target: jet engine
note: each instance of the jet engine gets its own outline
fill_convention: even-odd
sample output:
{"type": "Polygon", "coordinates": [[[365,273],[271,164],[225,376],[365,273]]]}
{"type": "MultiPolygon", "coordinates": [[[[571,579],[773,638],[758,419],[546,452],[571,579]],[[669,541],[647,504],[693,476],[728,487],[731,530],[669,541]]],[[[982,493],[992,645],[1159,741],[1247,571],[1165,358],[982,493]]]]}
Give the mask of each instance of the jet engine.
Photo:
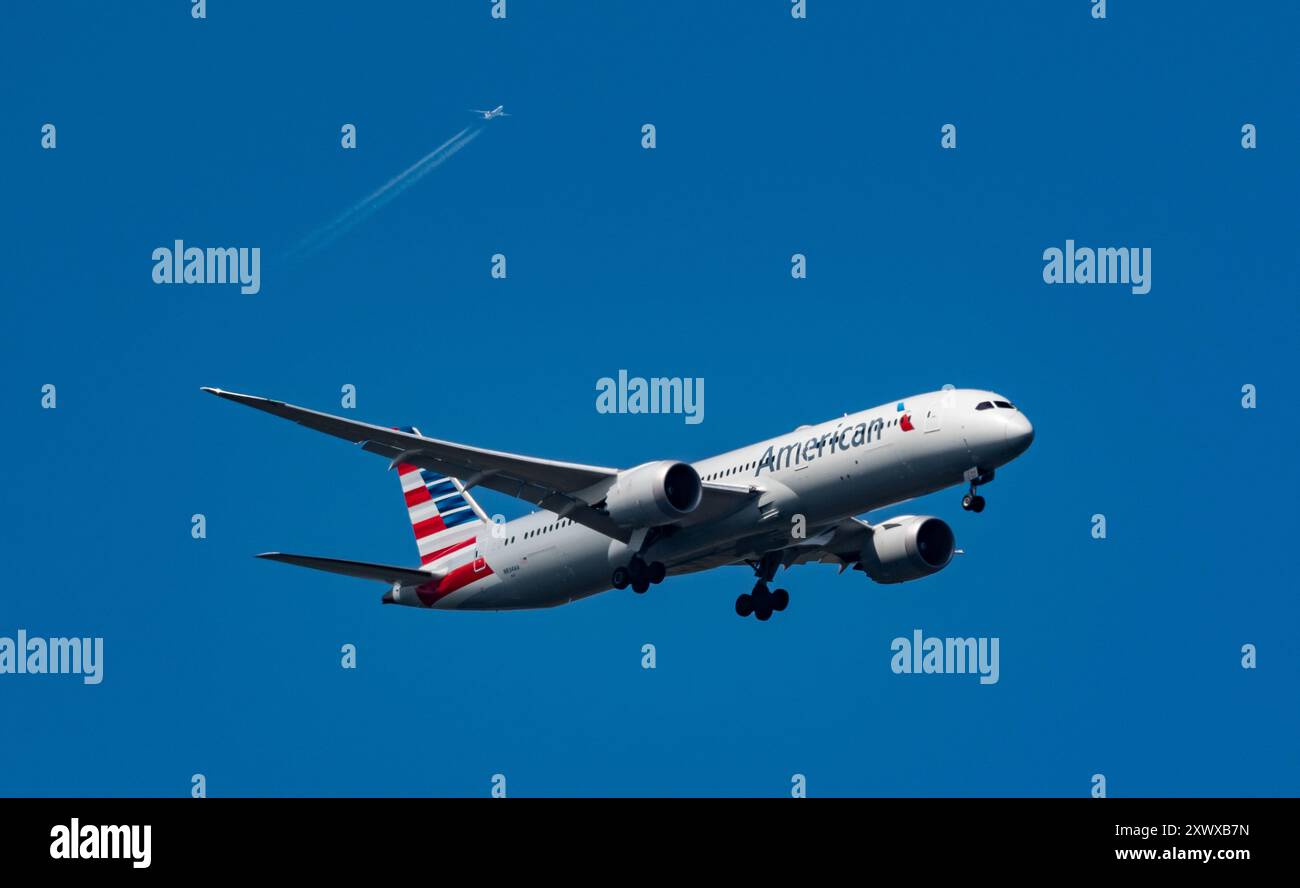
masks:
{"type": "Polygon", "coordinates": [[[685,462],[659,461],[645,464],[620,473],[606,495],[605,508],[610,517],[621,526],[629,528],[653,527],[671,523],[694,511],[702,499],[702,483],[696,470],[685,462]]]}
{"type": "Polygon", "coordinates": [[[871,536],[860,553],[860,566],[872,580],[884,584],[898,583],[921,578],[938,572],[949,564],[955,551],[955,537],[949,525],[941,519],[930,516],[913,516],[907,515],[891,519],[873,527],[871,536]]]}

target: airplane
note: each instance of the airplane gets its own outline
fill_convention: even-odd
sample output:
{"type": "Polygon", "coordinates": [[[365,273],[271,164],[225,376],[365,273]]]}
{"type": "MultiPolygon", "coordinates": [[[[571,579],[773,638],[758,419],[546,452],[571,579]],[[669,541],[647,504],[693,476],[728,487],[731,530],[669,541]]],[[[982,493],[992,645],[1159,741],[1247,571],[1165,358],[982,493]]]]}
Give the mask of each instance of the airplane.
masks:
{"type": "Polygon", "coordinates": [[[494,109],[490,110],[469,109],[471,113],[480,114],[484,120],[489,120],[498,117],[512,116],[503,110],[503,105],[497,105],[494,109]]]}
{"type": "Polygon", "coordinates": [[[949,389],[921,394],[814,425],[695,462],[659,460],[624,469],[569,463],[468,446],[423,436],[415,427],[393,428],[351,420],[260,397],[204,387],[204,391],[351,442],[385,458],[397,473],[420,557],[419,568],[274,552],[257,557],[388,584],[381,602],[437,610],[516,610],[562,605],[613,589],[643,593],[666,578],[728,565],[748,565],[757,581],[736,599],[735,613],[765,621],[788,606],[788,591],[770,588],[779,569],[807,563],[826,563],[862,571],[876,583],[891,584],[921,579],[948,567],[956,551],[953,529],[939,517],[904,514],[871,525],[857,516],[956,485],[968,485],[961,507],[979,514],[986,506],[977,489],[993,480],[996,470],[1026,452],[1035,437],[1032,423],[1007,398],[987,390],[949,389]],[[539,506],[542,510],[508,522],[490,518],[469,493],[474,486],[494,490],[539,506]]]}

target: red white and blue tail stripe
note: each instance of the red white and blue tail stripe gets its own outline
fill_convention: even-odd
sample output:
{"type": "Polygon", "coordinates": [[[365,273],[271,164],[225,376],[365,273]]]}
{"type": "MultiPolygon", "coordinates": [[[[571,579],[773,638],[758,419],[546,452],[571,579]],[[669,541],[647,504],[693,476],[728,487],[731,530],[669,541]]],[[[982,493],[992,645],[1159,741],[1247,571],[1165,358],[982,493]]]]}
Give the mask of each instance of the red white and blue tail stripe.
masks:
{"type": "MultiPolygon", "coordinates": [[[[474,545],[478,534],[489,522],[486,516],[465,489],[459,480],[408,464],[398,464],[397,469],[423,568],[429,569],[442,567],[444,562],[474,545]]],[[[414,428],[405,428],[401,430],[419,434],[414,428]]]]}

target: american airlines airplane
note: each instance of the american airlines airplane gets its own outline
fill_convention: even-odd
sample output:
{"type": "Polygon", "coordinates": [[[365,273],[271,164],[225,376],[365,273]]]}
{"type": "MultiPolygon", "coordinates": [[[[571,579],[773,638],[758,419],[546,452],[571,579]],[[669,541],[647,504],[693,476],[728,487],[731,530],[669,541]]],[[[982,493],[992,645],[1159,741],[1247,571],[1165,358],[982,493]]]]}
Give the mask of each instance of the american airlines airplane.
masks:
{"type": "Polygon", "coordinates": [[[499,105],[490,110],[470,109],[470,113],[481,115],[483,120],[489,120],[498,117],[512,116],[504,111],[503,105],[499,105]]]}
{"type": "Polygon", "coordinates": [[[871,525],[856,516],[955,485],[969,485],[961,507],[979,513],[986,505],[977,488],[993,480],[995,470],[1027,451],[1035,435],[1030,421],[1003,396],[985,390],[951,389],[919,395],[807,427],[693,463],[663,460],[622,469],[568,463],[485,449],[424,437],[414,428],[395,429],[350,420],[259,397],[207,388],[208,392],[352,442],[389,460],[398,475],[421,559],[417,568],[272,552],[258,557],[389,584],[383,603],[447,610],[501,610],[551,607],[628,585],[639,594],[668,577],[726,565],[748,565],[757,579],[752,589],[735,599],[736,614],[766,620],[789,605],[787,590],[769,588],[780,568],[811,562],[857,568],[877,583],[900,583],[934,574],[949,565],[956,548],[950,525],[933,516],[901,515],[871,525]],[[544,510],[509,522],[493,522],[468,493],[478,485],[539,505],[544,510]]]}

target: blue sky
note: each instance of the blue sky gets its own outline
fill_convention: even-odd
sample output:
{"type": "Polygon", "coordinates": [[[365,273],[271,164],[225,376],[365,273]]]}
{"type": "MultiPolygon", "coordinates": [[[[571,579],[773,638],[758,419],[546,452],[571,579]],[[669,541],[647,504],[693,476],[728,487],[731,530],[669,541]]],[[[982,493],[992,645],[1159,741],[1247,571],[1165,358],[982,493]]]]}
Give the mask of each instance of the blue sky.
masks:
{"type": "MultiPolygon", "coordinates": [[[[1086,795],[1100,771],[1112,796],[1300,793],[1294,576],[1296,295],[1297,15],[1294,9],[1111,3],[1107,20],[1093,21],[1087,3],[810,3],[808,20],[792,21],[783,2],[596,4],[510,0],[507,21],[490,19],[488,2],[301,7],[212,0],[206,21],[192,21],[184,3],[59,3],[11,11],[0,44],[5,212],[0,358],[8,432],[0,441],[5,503],[0,634],[103,636],[106,678],[92,688],[69,676],[0,676],[0,794],[186,795],[197,771],[213,795],[485,794],[501,772],[511,795],[664,794],[785,795],[798,772],[812,795],[1086,795]],[[380,586],[253,560],[268,548],[405,564],[417,560],[395,478],[376,456],[198,393],[207,384],[337,412],[342,384],[358,387],[356,417],[479,445],[607,466],[696,457],[945,384],[998,389],[1035,421],[1037,442],[990,487],[983,515],[962,513],[954,489],[904,507],[949,520],[967,554],[939,576],[893,588],[819,566],[790,572],[791,608],[765,624],[736,618],[731,604],[753,581],[735,568],[539,612],[453,615],[379,606],[380,586]],[[499,102],[514,114],[319,255],[285,263],[288,248],[499,102]],[[174,241],[262,247],[262,290],[153,285],[151,252],[174,241]],[[1001,638],[1001,680],[892,674],[890,640],[913,631],[1001,638]],[[705,379],[706,421],[596,413],[595,381],[618,371],[705,379]],[[1153,289],[1044,285],[1041,252],[1065,242],[1152,248],[1153,289]],[[357,645],[359,669],[339,668],[341,644],[357,645]],[[808,255],[808,279],[790,278],[791,253],[808,255]],[[358,149],[339,148],[342,124],[358,126],[358,149]],[[942,124],[958,126],[957,150],[939,148],[942,124]],[[508,280],[488,276],[495,252],[508,256],[508,280]],[[1258,645],[1259,669],[1240,668],[1244,643],[1258,645]],[[191,514],[207,516],[208,539],[190,538],[191,514]],[[1258,126],[1258,149],[1240,148],[1243,123],[1258,126]],[[44,122],[58,126],[58,148],[40,149],[44,122]],[[1107,515],[1108,539],[1091,539],[1092,514],[1107,515]],[[640,669],[642,644],[656,645],[658,669],[640,669]],[[1245,383],[1258,386],[1259,409],[1240,408],[1245,383]],[[657,126],[658,148],[639,147],[645,122],[657,126]],[[57,385],[58,408],[40,409],[45,383],[57,385]]],[[[484,493],[487,510],[517,516],[525,505],[484,493]]]]}

